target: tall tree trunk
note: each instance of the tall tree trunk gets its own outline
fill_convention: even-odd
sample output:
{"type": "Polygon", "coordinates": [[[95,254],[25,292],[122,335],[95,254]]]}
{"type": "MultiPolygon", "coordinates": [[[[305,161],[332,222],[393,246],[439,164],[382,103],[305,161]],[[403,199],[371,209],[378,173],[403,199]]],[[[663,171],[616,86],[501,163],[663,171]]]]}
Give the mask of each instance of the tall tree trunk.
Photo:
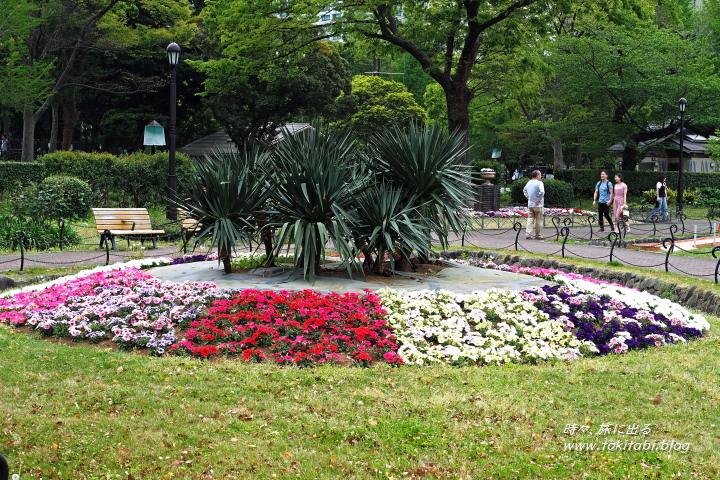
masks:
{"type": "Polygon", "coordinates": [[[68,93],[69,93],[63,102],[63,127],[62,150],[70,150],[72,143],[73,134],[80,117],[80,113],[77,108],[75,89],[73,86],[68,93]]]}
{"type": "Polygon", "coordinates": [[[453,82],[449,82],[443,86],[446,100],[448,115],[448,127],[451,132],[461,134],[463,139],[462,144],[466,151],[463,158],[465,164],[469,164],[471,159],[470,152],[470,123],[469,106],[474,96],[470,88],[465,84],[461,85],[457,85],[453,82]]]}
{"type": "Polygon", "coordinates": [[[556,170],[563,169],[564,167],[564,161],[562,145],[562,138],[553,138],[551,141],[551,145],[553,150],[553,154],[554,162],[553,168],[556,170]]]}
{"type": "Polygon", "coordinates": [[[576,149],[575,162],[575,168],[577,169],[581,169],[582,167],[582,147],[583,137],[577,137],[576,149]]]}
{"type": "Polygon", "coordinates": [[[637,163],[637,152],[636,148],[626,146],[623,152],[622,165],[622,170],[635,170],[637,163]]]}
{"type": "Polygon", "coordinates": [[[35,157],[34,146],[34,138],[36,124],[37,122],[35,114],[27,106],[23,113],[23,132],[22,145],[21,162],[29,162],[33,161],[35,157]]]}
{"type": "Polygon", "coordinates": [[[51,104],[51,119],[52,117],[51,126],[50,143],[48,151],[49,153],[53,153],[57,150],[59,122],[59,110],[60,106],[58,100],[54,99],[51,104]]]}

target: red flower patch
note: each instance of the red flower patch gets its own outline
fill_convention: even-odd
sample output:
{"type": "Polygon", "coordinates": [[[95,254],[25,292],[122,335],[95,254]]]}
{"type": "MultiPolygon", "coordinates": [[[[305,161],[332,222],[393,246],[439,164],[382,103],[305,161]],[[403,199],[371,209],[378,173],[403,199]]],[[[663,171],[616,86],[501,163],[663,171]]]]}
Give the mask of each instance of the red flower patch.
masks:
{"type": "Polygon", "coordinates": [[[207,318],[191,322],[186,334],[186,339],[171,346],[171,352],[184,353],[205,357],[215,354],[240,355],[244,361],[262,361],[264,348],[277,363],[311,366],[350,358],[362,365],[368,365],[375,359],[402,365],[402,359],[396,354],[398,347],[395,337],[387,327],[379,297],[368,290],[363,294],[324,294],[311,290],[297,292],[245,290],[228,299],[214,301],[209,309],[207,318]]]}

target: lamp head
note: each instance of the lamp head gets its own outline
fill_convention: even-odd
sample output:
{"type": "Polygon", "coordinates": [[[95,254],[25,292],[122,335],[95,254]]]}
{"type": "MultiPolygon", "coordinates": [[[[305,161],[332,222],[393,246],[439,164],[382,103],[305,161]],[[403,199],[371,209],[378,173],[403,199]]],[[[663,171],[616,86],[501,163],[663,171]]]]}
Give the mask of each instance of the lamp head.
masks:
{"type": "Polygon", "coordinates": [[[173,42],[168,45],[167,49],[169,64],[173,67],[178,66],[179,60],[181,49],[177,43],[173,42]]]}
{"type": "Polygon", "coordinates": [[[680,112],[684,112],[686,107],[687,101],[684,97],[680,99],[678,103],[680,111],[680,112]]]}

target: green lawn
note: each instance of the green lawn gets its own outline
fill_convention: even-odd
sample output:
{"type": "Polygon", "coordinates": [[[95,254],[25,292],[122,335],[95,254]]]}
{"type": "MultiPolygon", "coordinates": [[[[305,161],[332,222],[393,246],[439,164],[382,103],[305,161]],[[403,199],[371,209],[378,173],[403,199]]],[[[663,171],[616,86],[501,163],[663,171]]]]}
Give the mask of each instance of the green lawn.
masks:
{"type": "MultiPolygon", "coordinates": [[[[529,478],[717,478],[720,473],[719,339],[720,319],[710,316],[711,335],[686,345],[676,345],[622,355],[543,365],[472,368],[430,367],[324,367],[313,369],[282,368],[228,360],[206,361],[184,358],[152,358],[104,348],[50,342],[0,326],[0,407],[2,452],[22,479],[129,479],[366,478],[524,479],[529,478]],[[679,444],[679,451],[635,451],[631,442],[659,447],[679,444]],[[566,444],[597,443],[599,450],[588,452],[567,451],[566,444]],[[623,433],[601,433],[607,425],[611,431],[621,424],[623,433]],[[570,435],[568,430],[588,426],[586,433],[570,435]]],[[[661,274],[680,283],[687,277],[661,274]]]]}

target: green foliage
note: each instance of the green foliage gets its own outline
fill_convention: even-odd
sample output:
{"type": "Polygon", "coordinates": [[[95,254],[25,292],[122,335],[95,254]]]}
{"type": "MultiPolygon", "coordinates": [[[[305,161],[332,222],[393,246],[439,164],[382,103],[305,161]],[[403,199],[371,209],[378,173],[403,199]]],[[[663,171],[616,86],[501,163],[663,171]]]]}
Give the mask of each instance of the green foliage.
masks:
{"type": "Polygon", "coordinates": [[[352,92],[343,94],[336,100],[331,114],[333,118],[339,119],[337,126],[341,128],[351,128],[359,140],[366,142],[378,131],[382,131],[392,125],[396,125],[406,128],[413,123],[419,122],[424,123],[426,119],[426,114],[423,108],[419,106],[412,94],[408,92],[406,87],[401,83],[385,80],[377,76],[370,76],[358,75],[352,79],[352,92]]]}
{"type": "Polygon", "coordinates": [[[372,165],[387,182],[402,187],[407,195],[415,196],[420,204],[424,204],[423,215],[431,224],[442,245],[446,245],[448,229],[459,233],[462,229],[457,213],[469,205],[474,197],[473,174],[470,167],[462,163],[466,152],[460,133],[451,133],[436,123],[427,127],[412,124],[405,133],[398,127],[383,130],[374,137],[368,153],[372,165]]]}
{"type": "MultiPolygon", "coordinates": [[[[543,181],[545,190],[544,207],[571,207],[574,200],[573,188],[571,184],[563,181],[552,179],[544,179],[543,181]]],[[[524,194],[523,189],[530,179],[528,178],[521,178],[512,183],[511,194],[513,202],[518,204],[527,205],[527,199],[524,194]]]]}
{"type": "MultiPolygon", "coordinates": [[[[25,249],[44,250],[52,248],[56,248],[60,246],[60,226],[56,224],[40,222],[36,219],[31,219],[19,218],[9,215],[0,215],[0,248],[16,251],[20,248],[19,237],[22,231],[27,235],[23,242],[25,249]]],[[[79,244],[81,239],[77,232],[66,226],[63,230],[63,247],[79,244]]]]}
{"type": "Polygon", "coordinates": [[[385,254],[388,253],[391,269],[395,271],[396,260],[410,261],[410,254],[415,252],[424,257],[432,255],[432,245],[431,226],[425,218],[416,214],[418,207],[422,207],[415,196],[406,196],[401,188],[381,184],[367,190],[356,199],[357,220],[353,226],[353,233],[356,245],[364,252],[367,258],[375,258],[375,270],[382,270],[385,254]]]}
{"type": "Polygon", "coordinates": [[[266,187],[262,170],[267,167],[265,153],[257,149],[245,153],[208,156],[203,160],[192,160],[197,174],[180,184],[187,195],[176,201],[177,206],[186,212],[188,217],[196,219],[201,227],[198,237],[199,242],[208,237],[212,246],[217,248],[226,273],[232,273],[231,254],[235,249],[238,242],[243,243],[255,232],[256,224],[248,220],[259,211],[269,196],[269,191],[266,187]]]}
{"type": "MultiPolygon", "coordinates": [[[[289,136],[275,146],[272,152],[273,166],[270,178],[272,183],[271,192],[280,238],[290,238],[293,245],[294,268],[291,278],[295,278],[300,273],[312,283],[321,260],[325,255],[325,246],[328,241],[332,242],[342,261],[350,271],[354,255],[346,240],[352,238],[350,212],[356,196],[366,188],[368,176],[353,162],[354,150],[353,141],[349,135],[336,131],[328,131],[317,125],[314,129],[305,135],[289,136]]],[[[282,243],[277,245],[277,253],[283,248],[282,243]]]]}
{"type": "Polygon", "coordinates": [[[87,216],[94,199],[93,192],[87,183],[75,177],[63,176],[48,176],[41,183],[27,187],[11,198],[11,207],[14,214],[19,217],[28,217],[39,221],[81,219],[87,216]]]}
{"type": "MultiPolygon", "coordinates": [[[[667,176],[666,182],[669,187],[677,187],[678,171],[663,172],[645,171],[622,171],[624,182],[628,185],[629,195],[638,195],[639,191],[654,190],[660,174],[667,176]]],[[[585,197],[591,197],[596,184],[600,177],[600,169],[565,169],[555,171],[555,178],[572,184],[576,194],[585,197]]],[[[683,182],[686,191],[699,189],[705,187],[720,188],[720,173],[683,172],[683,182]]],[[[613,171],[608,171],[609,179],[613,181],[613,171]]]]}
{"type": "Polygon", "coordinates": [[[31,184],[40,182],[46,175],[46,170],[44,165],[40,163],[6,162],[0,162],[0,194],[17,191],[18,189],[31,184]]]}
{"type": "MultiPolygon", "coordinates": [[[[97,196],[101,204],[107,204],[113,200],[122,202],[132,207],[144,207],[164,204],[169,164],[168,154],[164,152],[151,155],[138,153],[128,156],[116,156],[106,153],[90,153],[75,151],[61,151],[45,155],[40,159],[49,175],[69,175],[82,179],[88,183],[97,196]]],[[[176,172],[179,184],[189,181],[195,169],[185,155],[176,155],[176,172]]]]}
{"type": "Polygon", "coordinates": [[[720,206],[720,188],[702,187],[695,190],[699,197],[697,202],[699,205],[710,206],[720,206]]]}

